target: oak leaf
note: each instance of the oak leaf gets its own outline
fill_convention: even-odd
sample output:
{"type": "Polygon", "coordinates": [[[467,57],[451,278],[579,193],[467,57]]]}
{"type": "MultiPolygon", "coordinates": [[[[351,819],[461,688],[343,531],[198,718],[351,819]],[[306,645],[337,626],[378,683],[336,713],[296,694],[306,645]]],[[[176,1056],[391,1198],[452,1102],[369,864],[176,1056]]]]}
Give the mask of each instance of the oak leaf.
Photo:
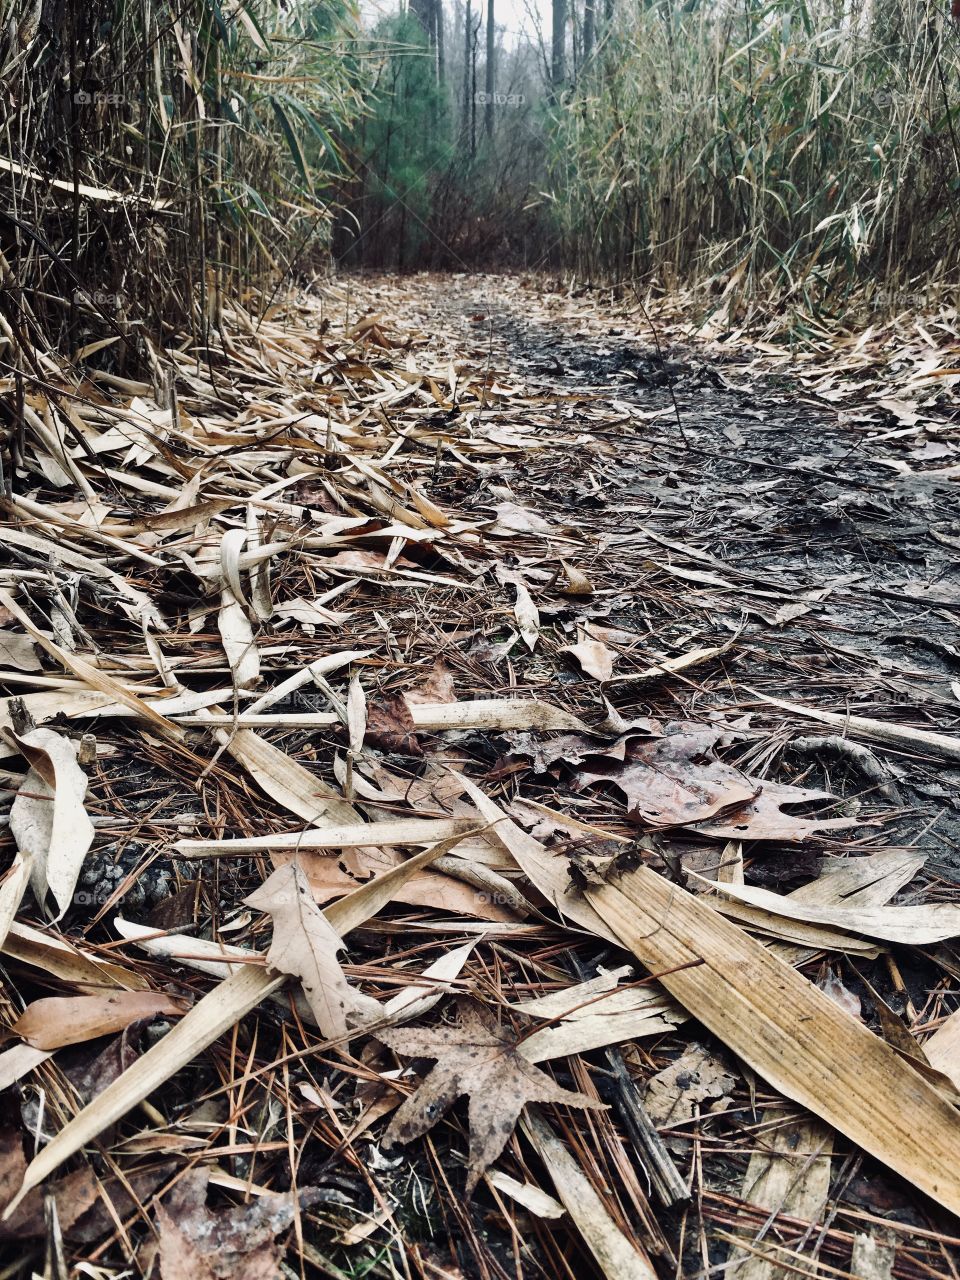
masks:
{"type": "Polygon", "coordinates": [[[246,905],[269,914],[273,921],[273,936],[266,961],[270,968],[299,978],[322,1034],[329,1039],[338,1039],[349,1034],[348,1015],[360,1012],[365,999],[350,987],[337,957],[338,952],[343,946],[342,940],[315,902],[308,879],[295,861],[273,872],[260,888],[244,900],[246,905]]]}
{"type": "Polygon", "coordinates": [[[651,741],[630,741],[624,762],[600,761],[589,763],[577,774],[580,787],[607,781],[625,794],[629,821],[654,826],[695,825],[702,833],[728,839],[801,841],[818,832],[844,829],[858,824],[856,818],[803,817],[790,812],[784,806],[836,799],[828,792],[778,783],[744,773],[714,756],[713,750],[722,735],[717,727],[678,722],[663,736],[651,741]]]}
{"type": "Polygon", "coordinates": [[[487,1167],[500,1155],[524,1106],[531,1102],[554,1102],[586,1108],[602,1108],[602,1104],[581,1093],[565,1089],[523,1057],[515,1040],[501,1030],[490,1012],[471,1000],[459,1000],[460,1025],[435,1028],[417,1027],[376,1031],[377,1038],[394,1050],[406,1056],[434,1058],[438,1061],[415,1092],[402,1103],[386,1132],[385,1144],[407,1143],[427,1132],[461,1096],[469,1096],[470,1144],[466,1190],[470,1195],[487,1167]]]}

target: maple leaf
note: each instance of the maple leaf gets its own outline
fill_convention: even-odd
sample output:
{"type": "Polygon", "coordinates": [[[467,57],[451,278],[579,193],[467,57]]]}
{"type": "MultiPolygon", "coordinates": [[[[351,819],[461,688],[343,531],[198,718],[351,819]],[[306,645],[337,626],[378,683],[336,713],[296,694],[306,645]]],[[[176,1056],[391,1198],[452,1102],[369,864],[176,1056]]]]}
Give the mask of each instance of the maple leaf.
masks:
{"type": "Polygon", "coordinates": [[[459,1000],[460,1022],[458,1027],[386,1029],[376,1031],[377,1039],[406,1056],[436,1058],[437,1062],[416,1091],[402,1103],[386,1132],[385,1143],[406,1143],[426,1133],[462,1095],[469,1095],[470,1144],[466,1193],[471,1194],[486,1168],[499,1156],[513,1130],[522,1107],[529,1102],[556,1102],[579,1107],[604,1109],[602,1104],[584,1094],[565,1089],[523,1057],[515,1040],[501,1030],[490,1012],[471,1000],[459,1000]]]}
{"type": "Polygon", "coordinates": [[[342,940],[314,901],[309,881],[296,862],[292,862],[273,872],[260,888],[245,899],[246,905],[272,915],[273,935],[266,962],[272,969],[298,977],[322,1034],[328,1039],[336,1039],[349,1034],[348,1013],[360,1012],[364,1002],[360,994],[351,989],[337,957],[337,952],[344,947],[342,940]]]}

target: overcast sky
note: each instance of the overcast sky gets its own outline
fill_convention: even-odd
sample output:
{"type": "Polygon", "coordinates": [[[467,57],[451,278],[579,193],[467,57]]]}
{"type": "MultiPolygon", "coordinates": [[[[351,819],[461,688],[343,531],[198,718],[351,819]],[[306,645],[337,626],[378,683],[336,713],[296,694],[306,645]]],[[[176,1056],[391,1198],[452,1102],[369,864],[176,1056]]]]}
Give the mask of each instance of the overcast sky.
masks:
{"type": "MultiPolygon", "coordinates": [[[[550,13],[550,0],[495,0],[497,27],[505,30],[508,43],[514,43],[524,32],[536,38],[530,14],[539,15],[540,29],[545,33],[549,31],[550,13]]],[[[399,0],[361,0],[361,12],[366,23],[375,22],[378,16],[396,13],[399,7],[399,0]]],[[[474,4],[479,3],[485,5],[485,0],[474,0],[474,4]]],[[[445,4],[445,10],[450,14],[450,4],[445,4]]]]}

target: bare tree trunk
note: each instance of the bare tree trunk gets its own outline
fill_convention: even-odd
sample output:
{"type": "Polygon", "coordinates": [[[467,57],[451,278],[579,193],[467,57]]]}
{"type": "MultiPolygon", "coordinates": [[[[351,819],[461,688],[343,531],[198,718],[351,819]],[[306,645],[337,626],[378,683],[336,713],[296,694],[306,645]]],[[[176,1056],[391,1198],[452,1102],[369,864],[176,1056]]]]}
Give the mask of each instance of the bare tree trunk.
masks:
{"type": "Polygon", "coordinates": [[[436,49],[437,53],[437,80],[441,87],[445,82],[445,74],[446,70],[445,63],[444,20],[442,0],[434,0],[436,49]]]}
{"type": "Polygon", "coordinates": [[[471,107],[471,59],[472,37],[472,0],[466,0],[464,32],[463,96],[462,111],[462,135],[465,141],[470,135],[471,107]]]}
{"type": "Polygon", "coordinates": [[[470,141],[471,158],[475,156],[476,152],[477,115],[476,110],[477,86],[477,58],[479,27],[479,18],[470,39],[471,92],[470,101],[471,118],[470,141]]]}
{"type": "Polygon", "coordinates": [[[551,82],[554,94],[558,93],[563,83],[565,75],[565,33],[567,13],[566,0],[552,0],[552,39],[551,82]]]}
{"type": "Polygon", "coordinates": [[[486,54],[485,89],[486,93],[485,114],[485,130],[488,137],[492,137],[494,125],[495,62],[495,33],[494,16],[495,0],[488,0],[487,7],[486,54]]]}
{"type": "Polygon", "coordinates": [[[584,0],[583,39],[583,65],[586,66],[590,61],[593,51],[595,40],[595,0],[584,0]]]}

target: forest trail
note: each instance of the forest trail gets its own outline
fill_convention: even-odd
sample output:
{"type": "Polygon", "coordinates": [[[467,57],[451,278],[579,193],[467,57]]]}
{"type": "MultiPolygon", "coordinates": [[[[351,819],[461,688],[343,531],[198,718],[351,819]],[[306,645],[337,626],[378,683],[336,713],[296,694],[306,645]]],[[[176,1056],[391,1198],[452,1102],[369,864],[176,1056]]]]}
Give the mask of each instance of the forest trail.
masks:
{"type": "Polygon", "coordinates": [[[31,392],[16,484],[0,534],[10,567],[0,570],[3,758],[11,809],[0,917],[13,1045],[0,1053],[0,1079],[12,1092],[0,1149],[0,1186],[24,1195],[0,1230],[44,1248],[44,1192],[52,1195],[69,1259],[239,1280],[301,1268],[308,1274],[663,1277],[713,1267],[761,1280],[800,1257],[854,1275],[951,1276],[960,1207],[958,1021],[947,1000],[960,972],[959,732],[957,431],[946,409],[884,389],[862,350],[789,370],[775,352],[693,337],[605,293],[570,294],[522,276],[340,277],[276,304],[260,320],[233,307],[223,350],[172,352],[175,388],[101,374],[31,392]],[[40,1135],[28,1168],[23,1135],[40,1135]]]}

